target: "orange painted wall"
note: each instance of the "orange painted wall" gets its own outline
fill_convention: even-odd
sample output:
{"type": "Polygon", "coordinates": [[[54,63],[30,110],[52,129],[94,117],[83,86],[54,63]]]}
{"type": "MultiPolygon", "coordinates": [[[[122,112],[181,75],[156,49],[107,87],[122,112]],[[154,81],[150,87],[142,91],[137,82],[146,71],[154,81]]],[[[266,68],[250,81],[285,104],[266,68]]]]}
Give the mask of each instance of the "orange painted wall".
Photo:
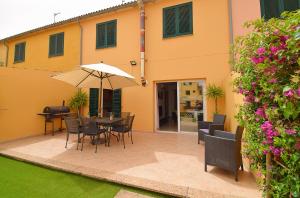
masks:
{"type": "MultiPolygon", "coordinates": [[[[149,84],[145,87],[133,87],[123,89],[123,95],[122,99],[123,111],[129,111],[136,114],[134,129],[141,131],[155,131],[154,122],[155,107],[154,100],[155,96],[154,87],[155,83],[161,81],[169,81],[195,79],[205,79],[207,84],[213,83],[218,85],[222,85],[223,81],[230,72],[230,68],[228,63],[229,57],[229,38],[228,9],[227,0],[220,0],[216,1],[206,0],[193,0],[193,27],[194,31],[193,35],[188,35],[179,37],[164,39],[162,35],[162,11],[164,7],[172,6],[190,1],[184,0],[175,0],[171,1],[163,0],[145,4],[146,20],[146,55],[145,74],[149,84]]],[[[83,30],[83,63],[85,64],[103,61],[108,64],[115,65],[132,74],[139,80],[140,63],[139,58],[139,11],[137,6],[134,7],[103,15],[82,22],[83,30]],[[96,29],[96,23],[117,19],[118,23],[117,30],[117,47],[105,49],[95,49],[96,29]],[[131,67],[129,63],[130,60],[136,60],[139,65],[131,67]]],[[[208,101],[207,118],[211,118],[214,108],[213,101],[208,101]]],[[[221,112],[225,112],[224,101],[220,101],[221,112]]]]}
{"type": "MultiPolygon", "coordinates": [[[[44,132],[44,118],[36,114],[41,112],[45,106],[52,105],[61,105],[63,100],[68,101],[70,97],[74,94],[75,88],[62,82],[50,78],[51,72],[31,70],[32,69],[21,69],[0,67],[0,138],[0,142],[16,139],[29,136],[43,134],[44,132]]],[[[59,123],[56,123],[56,130],[59,126],[59,123]]],[[[50,125],[48,129],[51,129],[50,125]]]]}
{"type": "MultiPolygon", "coordinates": [[[[232,18],[233,34],[234,38],[242,35],[248,32],[249,30],[244,29],[243,24],[247,21],[254,20],[260,18],[261,14],[260,13],[260,0],[232,0],[232,18]]],[[[232,93],[233,87],[233,81],[236,76],[233,72],[232,74],[228,75],[224,81],[224,88],[226,93],[225,96],[225,106],[227,118],[226,124],[227,128],[233,131],[235,130],[238,124],[234,117],[238,112],[240,106],[243,102],[243,98],[241,94],[232,93]]]]}

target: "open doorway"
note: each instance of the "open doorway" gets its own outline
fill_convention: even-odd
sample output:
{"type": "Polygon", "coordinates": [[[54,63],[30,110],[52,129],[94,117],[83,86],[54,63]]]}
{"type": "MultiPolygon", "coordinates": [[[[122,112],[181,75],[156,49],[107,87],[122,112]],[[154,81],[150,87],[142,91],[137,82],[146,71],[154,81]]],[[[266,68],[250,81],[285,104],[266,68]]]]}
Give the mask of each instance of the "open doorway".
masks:
{"type": "Polygon", "coordinates": [[[159,123],[158,129],[161,131],[178,131],[178,127],[177,104],[177,82],[169,82],[167,83],[158,83],[157,86],[157,98],[158,118],[158,125],[159,123]]]}

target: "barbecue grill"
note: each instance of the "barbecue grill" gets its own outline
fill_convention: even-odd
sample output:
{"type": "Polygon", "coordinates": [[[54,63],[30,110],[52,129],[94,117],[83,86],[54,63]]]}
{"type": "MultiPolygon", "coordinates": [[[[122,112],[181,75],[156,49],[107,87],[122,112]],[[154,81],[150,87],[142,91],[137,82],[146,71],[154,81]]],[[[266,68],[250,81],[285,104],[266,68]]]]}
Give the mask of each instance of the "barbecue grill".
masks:
{"type": "MultiPolygon", "coordinates": [[[[70,113],[70,108],[66,106],[62,105],[64,106],[47,106],[43,109],[43,113],[39,113],[38,115],[44,116],[45,120],[45,126],[44,133],[46,136],[47,130],[47,123],[51,123],[52,125],[52,135],[54,135],[54,120],[55,118],[59,118],[60,120],[60,127],[58,130],[58,131],[62,131],[63,130],[62,125],[62,121],[64,118],[64,116],[68,116],[72,113],[70,113]]],[[[64,102],[63,103],[64,105],[64,102]]]]}

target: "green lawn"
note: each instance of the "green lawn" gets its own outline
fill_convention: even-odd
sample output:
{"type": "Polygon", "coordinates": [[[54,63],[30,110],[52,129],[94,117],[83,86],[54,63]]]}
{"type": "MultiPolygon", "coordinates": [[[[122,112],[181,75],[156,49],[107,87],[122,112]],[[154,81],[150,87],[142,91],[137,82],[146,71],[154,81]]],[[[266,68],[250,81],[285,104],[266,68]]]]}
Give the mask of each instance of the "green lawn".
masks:
{"type": "Polygon", "coordinates": [[[107,182],[95,180],[90,178],[84,177],[77,175],[53,170],[18,161],[0,156],[0,197],[3,198],[11,197],[13,198],[18,197],[41,198],[52,197],[59,198],[96,197],[110,198],[115,196],[120,189],[125,189],[131,191],[156,197],[168,197],[162,195],[137,189],[123,186],[107,182]]]}

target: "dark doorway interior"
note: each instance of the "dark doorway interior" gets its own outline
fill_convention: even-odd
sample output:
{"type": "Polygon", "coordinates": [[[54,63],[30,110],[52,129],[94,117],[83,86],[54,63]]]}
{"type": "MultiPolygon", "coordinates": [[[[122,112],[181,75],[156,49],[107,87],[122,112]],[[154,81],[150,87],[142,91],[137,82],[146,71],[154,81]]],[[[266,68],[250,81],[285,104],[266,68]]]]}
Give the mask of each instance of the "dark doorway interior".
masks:
{"type": "Polygon", "coordinates": [[[158,83],[157,86],[158,101],[157,106],[158,104],[159,122],[159,130],[164,131],[178,131],[178,127],[177,122],[178,118],[177,117],[177,83],[175,82],[170,82],[166,83],[158,83]]]}

